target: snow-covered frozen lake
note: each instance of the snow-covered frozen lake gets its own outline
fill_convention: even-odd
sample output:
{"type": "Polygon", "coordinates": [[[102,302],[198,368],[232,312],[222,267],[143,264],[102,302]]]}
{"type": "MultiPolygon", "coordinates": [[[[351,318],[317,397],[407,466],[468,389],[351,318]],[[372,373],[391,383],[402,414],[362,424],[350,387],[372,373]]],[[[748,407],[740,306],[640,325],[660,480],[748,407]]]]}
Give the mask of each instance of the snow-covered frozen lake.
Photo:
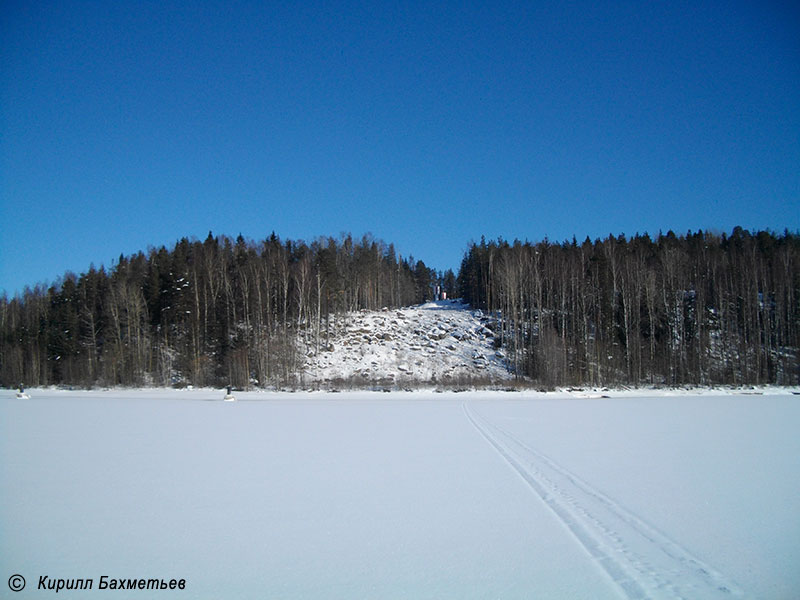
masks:
{"type": "Polygon", "coordinates": [[[68,598],[148,598],[152,591],[98,591],[99,577],[185,579],[187,589],[157,592],[164,598],[521,598],[798,598],[800,587],[800,397],[783,390],[766,390],[762,396],[703,391],[673,395],[646,391],[610,393],[611,398],[582,398],[566,393],[239,393],[235,403],[221,403],[222,391],[78,391],[31,390],[31,400],[17,400],[12,391],[0,391],[0,588],[13,573],[25,576],[28,586],[14,598],[44,597],[53,591],[36,589],[39,578],[94,578],[93,591],[60,591],[68,598]]]}

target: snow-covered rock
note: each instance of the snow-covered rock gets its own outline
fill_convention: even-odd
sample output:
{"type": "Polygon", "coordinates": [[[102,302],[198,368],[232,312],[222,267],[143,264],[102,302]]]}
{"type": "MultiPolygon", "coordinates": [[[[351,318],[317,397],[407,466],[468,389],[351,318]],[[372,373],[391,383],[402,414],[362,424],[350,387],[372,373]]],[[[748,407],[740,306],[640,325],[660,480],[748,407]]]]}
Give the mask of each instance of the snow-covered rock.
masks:
{"type": "Polygon", "coordinates": [[[366,382],[389,380],[428,382],[443,382],[465,378],[477,378],[493,380],[506,380],[512,378],[505,356],[494,355],[494,334],[486,326],[483,314],[456,300],[446,300],[390,311],[361,311],[342,316],[332,324],[327,338],[321,342],[319,355],[312,348],[302,353],[307,356],[304,373],[306,383],[324,383],[340,380],[360,379],[366,382]]]}

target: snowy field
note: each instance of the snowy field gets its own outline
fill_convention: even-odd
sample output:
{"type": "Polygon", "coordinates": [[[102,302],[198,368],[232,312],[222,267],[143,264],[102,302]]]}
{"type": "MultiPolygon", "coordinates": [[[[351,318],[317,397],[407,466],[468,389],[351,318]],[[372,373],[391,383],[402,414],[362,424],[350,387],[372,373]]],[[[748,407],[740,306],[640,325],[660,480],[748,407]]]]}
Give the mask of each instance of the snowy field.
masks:
{"type": "Polygon", "coordinates": [[[578,397],[568,393],[239,393],[235,403],[222,403],[223,391],[75,391],[31,390],[31,400],[17,400],[12,391],[0,391],[0,595],[8,597],[7,579],[18,572],[28,583],[14,598],[52,597],[53,591],[36,590],[39,577],[94,580],[93,591],[60,591],[67,598],[148,598],[154,591],[98,591],[100,577],[186,579],[186,589],[154,593],[163,598],[372,599],[477,598],[800,598],[800,397],[787,390],[765,390],[761,396],[706,391],[671,395],[660,392],[611,392],[609,398],[578,397]]]}

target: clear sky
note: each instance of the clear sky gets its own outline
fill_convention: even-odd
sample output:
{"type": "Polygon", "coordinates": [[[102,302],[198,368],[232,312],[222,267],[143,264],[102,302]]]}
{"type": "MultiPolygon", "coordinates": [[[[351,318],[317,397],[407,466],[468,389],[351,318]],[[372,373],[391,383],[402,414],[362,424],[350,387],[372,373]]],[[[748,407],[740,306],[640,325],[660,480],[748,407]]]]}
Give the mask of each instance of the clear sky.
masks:
{"type": "Polygon", "coordinates": [[[358,237],[368,232],[432,267],[457,269],[468,243],[481,237],[558,240],[664,230],[800,229],[800,6],[796,1],[536,2],[261,2],[120,1],[20,2],[0,2],[0,289],[11,295],[30,285],[111,262],[120,255],[209,233],[262,239],[274,231],[283,238],[306,239],[349,232],[358,237]]]}

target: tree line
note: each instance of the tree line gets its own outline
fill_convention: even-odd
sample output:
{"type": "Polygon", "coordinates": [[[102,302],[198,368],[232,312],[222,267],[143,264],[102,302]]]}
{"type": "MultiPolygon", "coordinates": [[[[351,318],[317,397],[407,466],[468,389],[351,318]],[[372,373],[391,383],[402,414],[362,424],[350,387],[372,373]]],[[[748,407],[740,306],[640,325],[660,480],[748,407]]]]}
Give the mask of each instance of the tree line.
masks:
{"type": "Polygon", "coordinates": [[[397,256],[394,247],[367,235],[356,241],[349,235],[310,242],[282,240],[274,234],[260,242],[210,235],[202,242],[183,238],[170,250],[164,247],[121,257],[110,270],[92,268],[79,276],[69,273],[53,286],[37,286],[12,299],[0,296],[0,386],[30,385],[193,385],[276,386],[301,383],[303,355],[325,343],[333,323],[355,310],[411,305],[431,299],[435,281],[448,280],[455,286],[454,274],[439,274],[420,261],[397,256]]]}
{"type": "Polygon", "coordinates": [[[743,384],[797,384],[800,380],[800,236],[795,233],[749,232],[737,227],[730,235],[704,232],[599,239],[559,243],[481,240],[468,246],[458,274],[439,272],[412,258],[398,257],[393,246],[371,237],[321,238],[309,244],[271,236],[259,242],[209,234],[205,241],[182,239],[171,249],[163,247],[120,258],[110,270],[92,268],[78,276],[69,272],[54,285],[39,285],[13,298],[0,297],[0,385],[204,385],[265,386],[303,385],[303,357],[329,343],[328,334],[353,311],[405,306],[431,300],[437,286],[489,314],[515,376],[538,385],[743,384]]]}
{"type": "Polygon", "coordinates": [[[748,232],[737,226],[730,235],[699,231],[678,236],[671,232],[653,239],[646,235],[609,237],[601,240],[555,244],[545,240],[538,243],[497,241],[473,243],[465,254],[457,279],[464,300],[496,317],[499,344],[504,345],[516,374],[544,385],[695,384],[797,384],[800,380],[798,353],[800,343],[800,237],[795,233],[748,232]]]}

